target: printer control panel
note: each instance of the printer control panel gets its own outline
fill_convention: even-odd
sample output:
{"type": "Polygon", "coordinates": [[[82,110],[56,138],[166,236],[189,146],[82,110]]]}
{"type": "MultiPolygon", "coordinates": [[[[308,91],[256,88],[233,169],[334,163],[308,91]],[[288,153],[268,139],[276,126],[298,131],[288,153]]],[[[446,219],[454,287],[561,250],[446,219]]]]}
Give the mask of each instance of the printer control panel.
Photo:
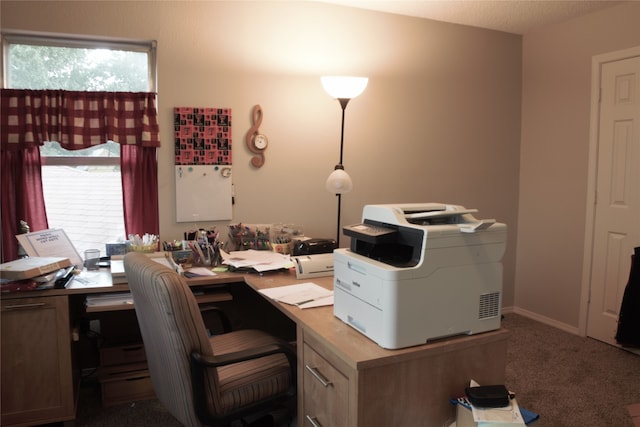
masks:
{"type": "Polygon", "coordinates": [[[378,225],[363,223],[347,226],[346,225],[343,229],[345,235],[359,239],[373,244],[394,241],[397,234],[397,229],[390,227],[386,227],[378,225]]]}

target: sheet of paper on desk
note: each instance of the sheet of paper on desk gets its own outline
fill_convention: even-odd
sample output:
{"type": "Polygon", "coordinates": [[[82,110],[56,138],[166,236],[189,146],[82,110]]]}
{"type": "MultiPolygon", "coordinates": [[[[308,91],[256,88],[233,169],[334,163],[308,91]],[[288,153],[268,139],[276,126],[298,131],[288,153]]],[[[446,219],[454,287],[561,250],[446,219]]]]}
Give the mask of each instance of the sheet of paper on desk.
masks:
{"type": "Polygon", "coordinates": [[[66,289],[81,289],[89,287],[91,288],[100,287],[111,287],[113,283],[107,272],[103,271],[91,271],[85,270],[81,272],[81,273],[74,277],[74,279],[69,285],[66,289]]]}
{"type": "Polygon", "coordinates": [[[302,309],[329,305],[333,305],[333,291],[328,290],[312,282],[306,282],[301,284],[289,285],[258,290],[259,292],[268,297],[277,301],[292,305],[295,305],[302,309]]]}
{"type": "Polygon", "coordinates": [[[268,251],[260,251],[251,249],[243,251],[233,251],[228,253],[221,251],[224,264],[230,265],[236,268],[252,268],[259,272],[276,270],[285,268],[286,269],[293,267],[294,265],[289,256],[283,255],[276,252],[268,251]]]}
{"type": "Polygon", "coordinates": [[[202,267],[192,267],[185,271],[185,273],[191,273],[192,275],[199,276],[212,276],[217,275],[210,268],[202,267]]]}

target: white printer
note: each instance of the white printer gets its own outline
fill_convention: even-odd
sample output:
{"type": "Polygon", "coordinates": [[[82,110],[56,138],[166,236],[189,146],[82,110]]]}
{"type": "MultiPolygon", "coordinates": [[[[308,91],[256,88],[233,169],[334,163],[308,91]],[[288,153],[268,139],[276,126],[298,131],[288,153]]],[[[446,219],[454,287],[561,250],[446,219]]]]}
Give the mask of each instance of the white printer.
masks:
{"type": "Polygon", "coordinates": [[[363,208],[363,223],[344,228],[344,233],[351,237],[350,248],[334,250],[334,315],[371,339],[383,348],[394,349],[418,345],[441,338],[462,334],[474,334],[500,328],[502,287],[502,259],[506,245],[507,225],[491,220],[478,220],[471,214],[477,211],[460,206],[435,203],[416,204],[368,205],[363,208]]]}

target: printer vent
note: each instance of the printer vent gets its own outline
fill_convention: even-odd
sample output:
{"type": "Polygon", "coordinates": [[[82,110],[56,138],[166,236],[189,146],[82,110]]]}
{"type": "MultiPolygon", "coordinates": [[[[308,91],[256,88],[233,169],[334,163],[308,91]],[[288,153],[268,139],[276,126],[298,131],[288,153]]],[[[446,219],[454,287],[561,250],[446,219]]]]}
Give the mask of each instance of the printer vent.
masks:
{"type": "Polygon", "coordinates": [[[500,297],[500,292],[494,292],[480,295],[479,316],[479,319],[484,319],[491,318],[495,317],[499,315],[500,297]]]}

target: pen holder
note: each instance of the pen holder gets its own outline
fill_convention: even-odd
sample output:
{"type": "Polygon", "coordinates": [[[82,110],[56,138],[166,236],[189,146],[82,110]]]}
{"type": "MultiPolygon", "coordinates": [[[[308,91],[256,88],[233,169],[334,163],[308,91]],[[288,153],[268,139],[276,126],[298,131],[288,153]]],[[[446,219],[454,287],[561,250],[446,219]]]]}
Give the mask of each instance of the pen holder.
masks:
{"type": "Polygon", "coordinates": [[[302,237],[304,234],[301,226],[290,224],[273,224],[271,228],[271,232],[270,236],[272,249],[275,252],[285,255],[290,255],[292,248],[294,239],[302,237]]]}

